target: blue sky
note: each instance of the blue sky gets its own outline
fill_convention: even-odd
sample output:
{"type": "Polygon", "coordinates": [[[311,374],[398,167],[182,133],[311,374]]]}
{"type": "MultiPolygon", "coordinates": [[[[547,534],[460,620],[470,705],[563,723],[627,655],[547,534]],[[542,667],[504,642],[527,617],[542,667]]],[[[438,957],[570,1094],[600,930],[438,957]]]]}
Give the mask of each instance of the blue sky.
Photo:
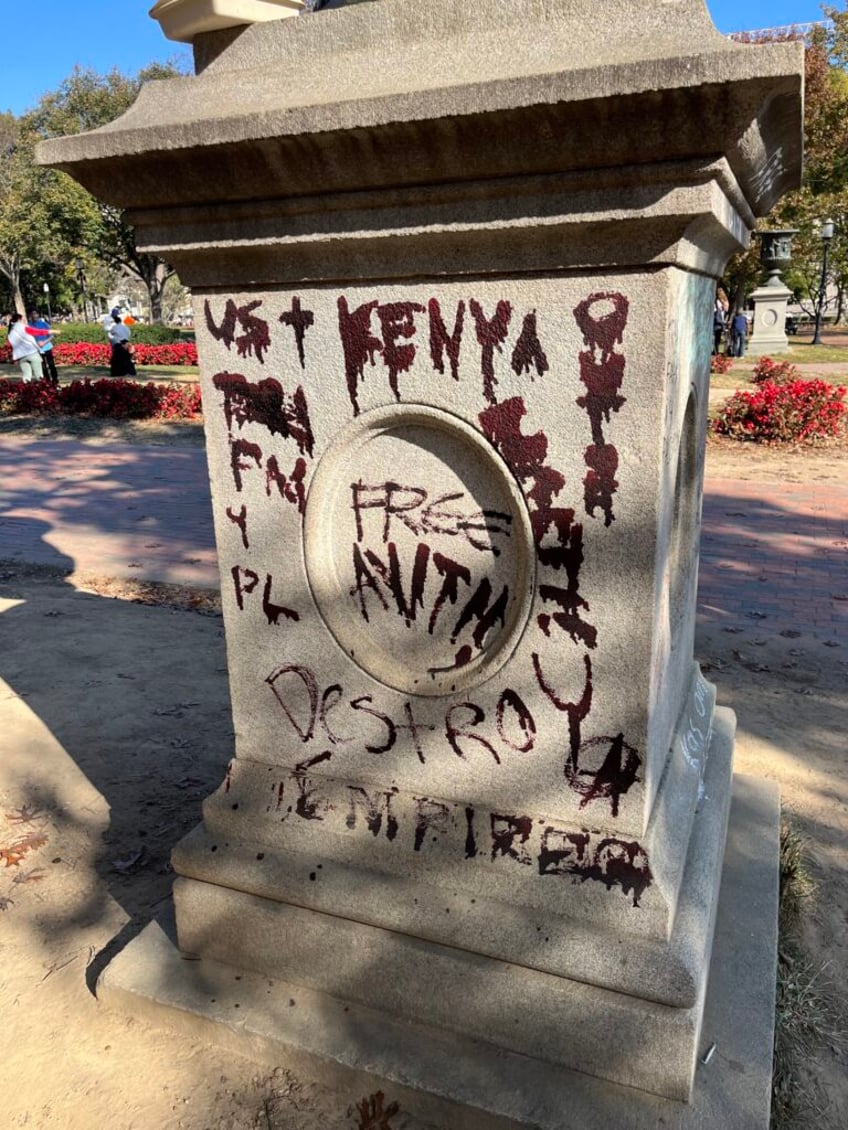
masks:
{"type": "MultiPolygon", "coordinates": [[[[0,65],[0,109],[19,114],[35,105],[41,95],[56,88],[77,64],[103,73],[115,66],[131,74],[153,61],[164,61],[177,55],[190,59],[189,49],[166,39],[148,13],[152,0],[42,0],[31,10],[21,8],[15,21],[5,23],[6,35],[0,65]]],[[[779,26],[821,18],[820,0],[706,0],[716,26],[724,32],[779,26]]]]}

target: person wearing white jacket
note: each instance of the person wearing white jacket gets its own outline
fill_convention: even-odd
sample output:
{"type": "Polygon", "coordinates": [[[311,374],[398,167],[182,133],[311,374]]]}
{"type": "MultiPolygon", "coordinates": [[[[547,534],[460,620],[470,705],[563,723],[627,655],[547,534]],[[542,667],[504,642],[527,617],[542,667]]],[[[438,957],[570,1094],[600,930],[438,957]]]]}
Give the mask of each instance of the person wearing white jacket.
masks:
{"type": "Polygon", "coordinates": [[[40,332],[26,325],[18,313],[11,315],[8,334],[8,341],[11,348],[13,360],[18,362],[21,370],[22,378],[25,382],[42,379],[41,356],[33,335],[40,332]]]}

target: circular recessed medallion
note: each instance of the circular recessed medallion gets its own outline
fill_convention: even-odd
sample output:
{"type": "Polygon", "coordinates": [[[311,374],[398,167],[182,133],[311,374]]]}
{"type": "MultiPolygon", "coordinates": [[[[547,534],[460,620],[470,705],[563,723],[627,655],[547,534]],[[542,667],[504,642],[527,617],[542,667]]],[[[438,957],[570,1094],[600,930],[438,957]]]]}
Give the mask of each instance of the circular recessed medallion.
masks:
{"type": "Polygon", "coordinates": [[[535,556],[528,512],[522,495],[506,464],[480,433],[448,413],[425,406],[403,404],[372,410],[343,431],[321,459],[309,490],[305,520],[305,558],[310,585],[320,613],[339,645],[362,669],[385,684],[408,693],[438,696],[480,683],[500,668],[514,651],[529,615],[534,583],[535,556]]]}

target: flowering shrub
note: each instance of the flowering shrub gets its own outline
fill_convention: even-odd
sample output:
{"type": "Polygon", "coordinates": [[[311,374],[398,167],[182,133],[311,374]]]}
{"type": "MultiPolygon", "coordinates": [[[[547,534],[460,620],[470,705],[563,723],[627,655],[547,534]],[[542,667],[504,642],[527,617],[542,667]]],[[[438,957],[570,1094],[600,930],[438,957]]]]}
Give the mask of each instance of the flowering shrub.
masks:
{"type": "Polygon", "coordinates": [[[9,381],[0,381],[0,409],[17,414],[48,415],[56,415],[62,412],[59,397],[59,389],[49,381],[41,380],[37,381],[14,383],[9,381]]]}
{"type": "MultiPolygon", "coordinates": [[[[197,366],[197,353],[196,344],[189,342],[161,345],[149,345],[139,344],[134,346],[136,364],[156,366],[197,366]]],[[[53,349],[54,359],[58,365],[109,367],[112,347],[106,342],[95,343],[83,342],[57,342],[53,349]]],[[[0,346],[0,362],[11,362],[12,358],[10,346],[0,346]]]]}
{"type": "Polygon", "coordinates": [[[723,435],[760,442],[809,442],[835,436],[846,413],[846,387],[832,386],[821,380],[796,380],[783,384],[766,380],[753,392],[737,391],[722,407],[714,423],[714,431],[723,435]]]}
{"type": "Polygon", "coordinates": [[[187,418],[200,414],[202,410],[201,395],[199,385],[194,384],[187,386],[170,385],[165,387],[158,386],[160,395],[156,414],[158,418],[168,419],[187,418]]]}
{"type": "Polygon", "coordinates": [[[50,381],[20,382],[0,381],[0,410],[15,414],[54,415],[85,415],[116,419],[186,419],[199,415],[202,409],[199,386],[195,384],[184,386],[139,383],[124,379],[107,379],[96,380],[76,380],[65,386],[55,386],[50,381]]]}
{"type": "Polygon", "coordinates": [[[777,384],[783,384],[796,381],[800,378],[796,366],[787,360],[775,361],[767,356],[761,356],[755,365],[752,374],[752,379],[757,385],[767,381],[771,381],[777,384]]]}
{"type": "Polygon", "coordinates": [[[732,367],[733,363],[733,358],[725,354],[714,354],[711,358],[711,364],[710,369],[711,373],[724,374],[728,373],[732,367]]]}

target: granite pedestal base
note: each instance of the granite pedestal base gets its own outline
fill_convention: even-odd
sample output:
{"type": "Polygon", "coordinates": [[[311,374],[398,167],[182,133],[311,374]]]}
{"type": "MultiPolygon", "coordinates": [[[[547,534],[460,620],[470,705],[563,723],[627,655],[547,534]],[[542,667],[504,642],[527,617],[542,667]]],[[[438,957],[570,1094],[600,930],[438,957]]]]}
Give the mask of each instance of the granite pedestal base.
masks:
{"type": "MultiPolygon", "coordinates": [[[[777,938],[779,794],[771,783],[736,776],[702,1030],[693,1029],[693,1051],[698,1060],[691,1103],[683,1103],[603,1081],[532,1057],[502,1050],[483,1040],[396,1018],[370,1007],[348,1003],[324,993],[210,960],[184,962],[167,924],[153,923],[110,964],[98,983],[98,996],[105,1003],[209,1039],[243,1055],[287,1067],[355,1094],[381,1088],[406,1109],[452,1130],[496,1130],[501,1127],[535,1127],[541,1130],[609,1130],[645,1130],[649,1127],[764,1130],[768,1126],[777,938]],[[700,1061],[713,1042],[717,1048],[706,1066],[700,1061]]],[[[665,1048],[654,1047],[657,1073],[663,1073],[665,1048]]],[[[651,1006],[669,1014],[680,1010],[651,1006]]]]}

